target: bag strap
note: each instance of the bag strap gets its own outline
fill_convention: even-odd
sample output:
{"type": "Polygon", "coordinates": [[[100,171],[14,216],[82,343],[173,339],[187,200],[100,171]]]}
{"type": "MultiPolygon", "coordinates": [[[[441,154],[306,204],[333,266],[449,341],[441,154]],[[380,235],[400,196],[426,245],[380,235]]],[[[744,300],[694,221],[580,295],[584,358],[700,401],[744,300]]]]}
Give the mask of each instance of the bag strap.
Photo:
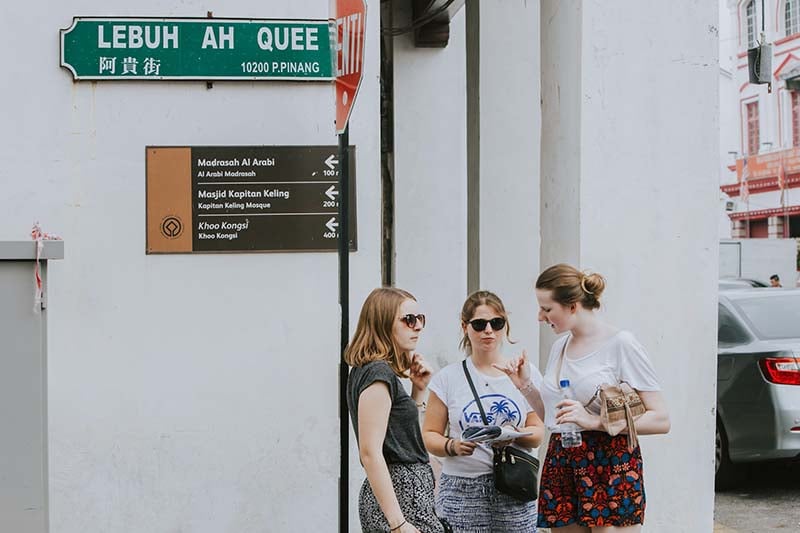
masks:
{"type": "Polygon", "coordinates": [[[478,395],[475,387],[467,367],[466,358],[462,362],[463,369],[474,398],[479,408],[484,425],[489,425],[482,403],[478,395]]]}
{"type": "Polygon", "coordinates": [[[557,364],[556,373],[556,385],[560,390],[561,372],[563,362],[565,355],[565,351],[567,343],[569,342],[570,336],[568,336],[565,341],[562,347],[557,364]]]}

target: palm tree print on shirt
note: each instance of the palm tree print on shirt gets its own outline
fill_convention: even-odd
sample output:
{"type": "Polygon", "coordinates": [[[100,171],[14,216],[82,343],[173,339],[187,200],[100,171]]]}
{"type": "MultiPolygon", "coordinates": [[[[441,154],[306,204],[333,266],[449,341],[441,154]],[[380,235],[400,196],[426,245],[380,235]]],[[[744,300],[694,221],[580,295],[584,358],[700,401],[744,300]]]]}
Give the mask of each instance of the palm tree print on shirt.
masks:
{"type": "MultiPolygon", "coordinates": [[[[481,397],[481,402],[485,411],[488,424],[501,426],[508,424],[519,426],[522,422],[522,418],[521,411],[516,403],[511,399],[501,394],[488,394],[481,397]]],[[[484,425],[480,412],[474,398],[470,403],[466,405],[462,411],[462,417],[459,423],[462,430],[466,427],[478,425],[484,425]]]]}

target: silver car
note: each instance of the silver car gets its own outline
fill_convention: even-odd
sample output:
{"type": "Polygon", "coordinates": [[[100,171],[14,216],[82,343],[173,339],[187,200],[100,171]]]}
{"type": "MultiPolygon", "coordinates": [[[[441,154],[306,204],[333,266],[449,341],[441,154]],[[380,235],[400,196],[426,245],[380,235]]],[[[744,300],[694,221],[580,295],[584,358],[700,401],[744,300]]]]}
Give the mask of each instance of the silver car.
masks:
{"type": "Polygon", "coordinates": [[[800,289],[760,289],[720,291],[719,299],[717,394],[716,471],[716,488],[722,489],[734,486],[740,478],[741,470],[737,465],[759,461],[796,458],[800,457],[800,289]]]}

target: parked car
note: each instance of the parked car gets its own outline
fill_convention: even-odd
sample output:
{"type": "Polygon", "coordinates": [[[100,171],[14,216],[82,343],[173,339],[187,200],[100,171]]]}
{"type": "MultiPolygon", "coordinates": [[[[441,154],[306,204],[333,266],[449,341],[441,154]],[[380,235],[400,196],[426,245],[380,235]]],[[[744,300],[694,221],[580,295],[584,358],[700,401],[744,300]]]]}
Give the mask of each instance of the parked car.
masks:
{"type": "Polygon", "coordinates": [[[770,460],[800,458],[800,289],[746,289],[719,292],[716,451],[716,488],[723,489],[734,486],[740,477],[742,464],[770,460]]]}
{"type": "Polygon", "coordinates": [[[750,288],[769,287],[768,283],[759,280],[747,278],[721,278],[719,281],[719,289],[724,290],[750,288]]]}

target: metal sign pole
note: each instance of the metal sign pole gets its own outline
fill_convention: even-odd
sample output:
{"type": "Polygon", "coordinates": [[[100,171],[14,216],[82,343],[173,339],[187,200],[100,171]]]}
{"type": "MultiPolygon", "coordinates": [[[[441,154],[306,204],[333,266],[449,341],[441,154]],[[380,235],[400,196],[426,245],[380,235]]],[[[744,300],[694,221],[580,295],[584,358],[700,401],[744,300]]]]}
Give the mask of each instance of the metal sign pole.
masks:
{"type": "Polygon", "coordinates": [[[344,533],[349,532],[349,416],[346,393],[349,368],[343,357],[349,338],[349,179],[349,124],[339,136],[339,235],[338,240],[339,278],[339,297],[341,312],[339,383],[340,458],[339,515],[339,532],[344,533]]]}

